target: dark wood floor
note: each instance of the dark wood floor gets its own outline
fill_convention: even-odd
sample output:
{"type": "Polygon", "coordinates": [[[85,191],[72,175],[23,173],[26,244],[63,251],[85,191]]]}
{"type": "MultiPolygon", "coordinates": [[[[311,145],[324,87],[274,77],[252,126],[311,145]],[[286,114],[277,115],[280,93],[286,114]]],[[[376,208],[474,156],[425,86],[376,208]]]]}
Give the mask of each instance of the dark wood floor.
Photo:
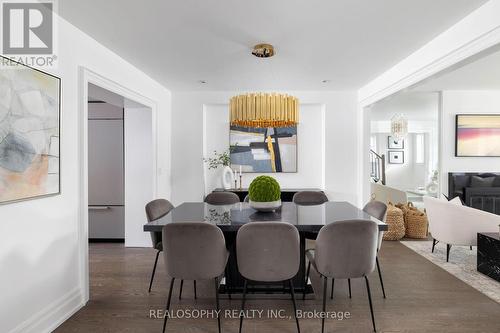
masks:
{"type": "MultiPolygon", "coordinates": [[[[370,277],[378,332],[500,332],[500,305],[397,242],[384,242],[379,257],[383,270],[387,299],[382,298],[378,277],[374,274],[370,277]]],[[[164,309],[167,292],[168,280],[161,260],[152,294],[148,294],[147,289],[155,253],[152,249],[125,248],[120,244],[93,244],[90,248],[91,289],[89,303],[55,331],[58,332],[161,332],[162,319],[150,319],[150,310],[164,309]]],[[[335,301],[328,301],[328,311],[347,311],[351,313],[351,319],[327,320],[327,332],[371,332],[370,316],[364,283],[360,281],[353,281],[353,296],[350,300],[347,295],[347,284],[343,281],[335,281],[335,301]]],[[[198,300],[194,301],[192,282],[184,282],[183,300],[173,297],[173,309],[210,309],[214,307],[213,289],[200,283],[198,300]]],[[[296,332],[294,321],[290,319],[264,319],[245,320],[243,332],[296,332]]],[[[174,319],[169,321],[166,332],[217,332],[216,319],[174,319]]],[[[292,312],[291,302],[285,297],[280,299],[248,300],[247,309],[285,309],[290,316],[292,312]]],[[[300,321],[302,332],[320,332],[320,319],[304,319],[300,321]]],[[[311,299],[304,301],[299,299],[298,308],[309,312],[321,309],[321,299],[311,299]]],[[[223,318],[223,332],[238,332],[238,319],[223,318]]],[[[241,301],[224,299],[220,302],[223,309],[239,309],[241,301]]],[[[174,290],[177,297],[178,284],[174,290]]]]}

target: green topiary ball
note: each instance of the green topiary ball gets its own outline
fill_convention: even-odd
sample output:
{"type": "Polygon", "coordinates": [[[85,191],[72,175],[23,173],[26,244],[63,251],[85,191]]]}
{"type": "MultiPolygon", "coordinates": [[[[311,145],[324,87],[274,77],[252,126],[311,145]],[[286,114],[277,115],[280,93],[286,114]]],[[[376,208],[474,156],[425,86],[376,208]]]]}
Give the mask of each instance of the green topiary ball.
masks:
{"type": "Polygon", "coordinates": [[[279,200],[281,196],[281,192],[279,183],[272,177],[268,176],[257,176],[251,183],[249,187],[249,197],[251,201],[258,202],[268,202],[275,201],[279,200]]]}

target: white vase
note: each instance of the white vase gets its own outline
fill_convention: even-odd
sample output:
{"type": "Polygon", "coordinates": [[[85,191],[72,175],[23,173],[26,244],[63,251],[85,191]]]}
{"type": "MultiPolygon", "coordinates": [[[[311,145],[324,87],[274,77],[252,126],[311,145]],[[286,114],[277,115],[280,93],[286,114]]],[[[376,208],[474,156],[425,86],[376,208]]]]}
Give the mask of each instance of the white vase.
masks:
{"type": "Polygon", "coordinates": [[[231,189],[234,183],[234,175],[232,169],[228,166],[224,166],[222,170],[221,177],[221,181],[222,187],[226,190],[231,189]]]}

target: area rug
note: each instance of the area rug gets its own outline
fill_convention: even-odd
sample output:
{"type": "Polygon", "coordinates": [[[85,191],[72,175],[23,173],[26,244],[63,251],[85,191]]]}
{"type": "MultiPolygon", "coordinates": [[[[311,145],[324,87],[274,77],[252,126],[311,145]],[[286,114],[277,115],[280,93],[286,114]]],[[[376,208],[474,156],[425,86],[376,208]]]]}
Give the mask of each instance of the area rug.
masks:
{"type": "Polygon", "coordinates": [[[446,245],[437,243],[434,253],[431,253],[432,241],[401,241],[401,243],[461,280],[477,290],[484,294],[498,303],[500,303],[500,282],[490,278],[480,273],[476,270],[477,256],[476,247],[471,248],[463,246],[454,246],[451,248],[449,262],[446,262],[446,245]]]}

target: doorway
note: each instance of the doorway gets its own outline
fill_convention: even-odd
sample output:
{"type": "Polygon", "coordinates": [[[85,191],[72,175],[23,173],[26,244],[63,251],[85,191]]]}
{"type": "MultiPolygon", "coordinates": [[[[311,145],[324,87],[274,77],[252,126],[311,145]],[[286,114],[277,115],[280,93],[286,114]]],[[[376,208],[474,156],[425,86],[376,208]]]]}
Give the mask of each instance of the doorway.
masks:
{"type": "MultiPolygon", "coordinates": [[[[81,200],[79,241],[80,247],[82,288],[85,292],[85,302],[89,300],[89,238],[98,238],[103,242],[123,242],[113,246],[138,247],[150,246],[149,235],[143,232],[142,227],[145,222],[144,205],[156,196],[156,176],[157,164],[156,149],[157,145],[156,132],[156,103],[147,98],[96,74],[86,69],[82,69],[81,74],[80,145],[81,169],[80,196],[81,200]],[[107,146],[107,151],[112,153],[112,161],[91,160],[96,157],[90,144],[107,146]],[[100,203],[95,203],[91,195],[96,188],[105,189],[109,197],[100,203]],[[100,169],[107,169],[100,176],[113,178],[93,184],[93,172],[100,169]],[[89,102],[106,110],[93,110],[94,106],[89,107],[89,102]],[[97,131],[95,124],[89,124],[90,121],[97,123],[97,131]],[[93,218],[97,215],[98,219],[93,218]]],[[[101,155],[106,153],[106,149],[101,151],[101,155]]]]}

